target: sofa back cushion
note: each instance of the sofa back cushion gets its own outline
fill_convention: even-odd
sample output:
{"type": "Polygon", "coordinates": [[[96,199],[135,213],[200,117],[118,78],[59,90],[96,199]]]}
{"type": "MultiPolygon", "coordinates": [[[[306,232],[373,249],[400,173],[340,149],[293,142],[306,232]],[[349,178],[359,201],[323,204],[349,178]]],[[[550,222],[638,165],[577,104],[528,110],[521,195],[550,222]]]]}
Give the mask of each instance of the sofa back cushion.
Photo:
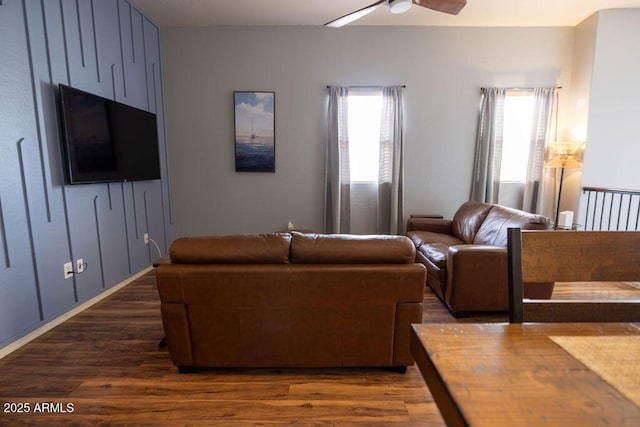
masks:
{"type": "Polygon", "coordinates": [[[287,233],[273,233],[271,234],[235,235],[219,236],[193,237],[180,238],[174,241],[170,249],[170,256],[172,263],[193,264],[281,264],[289,262],[289,255],[291,235],[287,233]]]}
{"type": "Polygon", "coordinates": [[[543,230],[552,228],[552,224],[551,220],[543,216],[522,211],[502,206],[495,205],[489,213],[478,231],[473,242],[475,244],[498,246],[507,246],[507,228],[520,228],[524,230],[543,230]]]}
{"type": "Polygon", "coordinates": [[[452,234],[465,242],[465,243],[469,244],[473,242],[477,232],[483,223],[489,212],[493,207],[493,205],[485,203],[473,201],[467,201],[458,209],[453,218],[452,223],[452,234]]]}
{"type": "Polygon", "coordinates": [[[415,258],[415,247],[409,238],[402,236],[381,235],[371,236],[335,234],[313,234],[293,232],[291,246],[291,262],[299,264],[398,264],[414,263],[415,258]]]}

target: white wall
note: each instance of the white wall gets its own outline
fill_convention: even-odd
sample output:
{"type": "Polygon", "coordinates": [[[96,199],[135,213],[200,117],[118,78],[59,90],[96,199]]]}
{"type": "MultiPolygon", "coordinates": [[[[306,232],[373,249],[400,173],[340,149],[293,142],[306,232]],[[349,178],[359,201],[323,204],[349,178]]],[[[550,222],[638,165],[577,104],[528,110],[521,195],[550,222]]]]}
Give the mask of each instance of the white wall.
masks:
{"type": "Polygon", "coordinates": [[[597,13],[582,21],[575,29],[575,40],[573,56],[573,63],[571,76],[572,88],[569,101],[568,118],[567,124],[562,130],[561,138],[565,140],[574,141],[582,141],[586,140],[588,124],[589,103],[591,92],[592,75],[594,60],[598,18],[597,13]]]}
{"type": "Polygon", "coordinates": [[[326,85],[381,85],[406,84],[406,130],[405,213],[441,213],[449,217],[469,196],[479,100],[481,86],[545,86],[562,85],[561,109],[566,108],[564,97],[569,94],[574,28],[349,27],[338,29],[307,27],[215,27],[211,28],[163,28],[162,33],[175,237],[186,235],[262,232],[284,229],[289,220],[299,228],[322,229],[324,160],[326,132],[326,85]],[[233,90],[267,90],[276,92],[276,174],[234,172],[233,109],[233,90]]]}
{"type": "MultiPolygon", "coordinates": [[[[597,30],[598,13],[595,13],[575,27],[575,39],[571,78],[571,91],[568,98],[567,119],[559,130],[558,139],[564,141],[586,141],[587,135],[592,76],[597,30]]],[[[566,169],[560,211],[574,211],[574,221],[579,223],[579,204],[581,189],[582,168],[578,169],[566,169]]],[[[589,149],[590,144],[585,147],[589,149]]],[[[559,177],[557,171],[555,176],[559,177]]]]}
{"type": "Polygon", "coordinates": [[[591,84],[587,140],[582,182],[584,186],[619,188],[640,190],[640,173],[638,173],[638,160],[640,156],[640,50],[638,42],[640,38],[640,9],[619,9],[601,11],[598,15],[597,32],[591,84]]]}

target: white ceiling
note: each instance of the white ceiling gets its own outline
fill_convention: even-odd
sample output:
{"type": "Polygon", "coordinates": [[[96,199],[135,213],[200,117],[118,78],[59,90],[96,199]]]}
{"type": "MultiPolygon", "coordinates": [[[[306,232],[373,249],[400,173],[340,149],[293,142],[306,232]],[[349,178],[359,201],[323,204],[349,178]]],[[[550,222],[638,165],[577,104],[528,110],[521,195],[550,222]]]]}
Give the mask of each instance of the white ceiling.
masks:
{"type": "MultiPolygon", "coordinates": [[[[374,3],[374,0],[131,0],[134,4],[150,18],[161,26],[212,26],[221,25],[236,26],[289,25],[320,26],[329,21],[374,3]]],[[[497,26],[574,26],[598,10],[616,8],[640,8],[640,0],[467,0],[467,6],[456,16],[436,12],[414,5],[407,13],[395,15],[390,13],[388,7],[380,7],[374,12],[350,25],[497,26]]]]}

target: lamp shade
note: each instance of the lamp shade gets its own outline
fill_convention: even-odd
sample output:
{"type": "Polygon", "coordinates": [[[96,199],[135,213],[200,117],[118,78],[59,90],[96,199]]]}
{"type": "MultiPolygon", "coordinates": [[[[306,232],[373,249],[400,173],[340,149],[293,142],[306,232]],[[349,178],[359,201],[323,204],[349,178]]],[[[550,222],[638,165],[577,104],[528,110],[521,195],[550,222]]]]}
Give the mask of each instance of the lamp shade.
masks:
{"type": "Polygon", "coordinates": [[[389,7],[391,12],[395,14],[402,13],[407,11],[410,9],[412,4],[412,0],[390,0],[389,3],[389,7]]]}
{"type": "Polygon", "coordinates": [[[550,148],[547,154],[546,167],[553,167],[576,168],[581,167],[585,142],[555,142],[550,148]]]}

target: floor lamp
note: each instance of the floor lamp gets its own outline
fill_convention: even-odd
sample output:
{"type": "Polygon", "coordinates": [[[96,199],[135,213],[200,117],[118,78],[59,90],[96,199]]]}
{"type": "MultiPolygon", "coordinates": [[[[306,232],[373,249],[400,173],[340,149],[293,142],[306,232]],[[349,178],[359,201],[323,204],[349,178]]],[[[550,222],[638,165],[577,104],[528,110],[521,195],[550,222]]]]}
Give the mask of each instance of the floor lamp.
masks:
{"type": "Polygon", "coordinates": [[[565,169],[568,168],[579,168],[582,164],[582,156],[584,143],[572,142],[557,142],[553,144],[550,158],[546,165],[548,167],[557,168],[561,168],[560,180],[555,213],[554,224],[554,228],[557,228],[558,224],[565,169]]]}

